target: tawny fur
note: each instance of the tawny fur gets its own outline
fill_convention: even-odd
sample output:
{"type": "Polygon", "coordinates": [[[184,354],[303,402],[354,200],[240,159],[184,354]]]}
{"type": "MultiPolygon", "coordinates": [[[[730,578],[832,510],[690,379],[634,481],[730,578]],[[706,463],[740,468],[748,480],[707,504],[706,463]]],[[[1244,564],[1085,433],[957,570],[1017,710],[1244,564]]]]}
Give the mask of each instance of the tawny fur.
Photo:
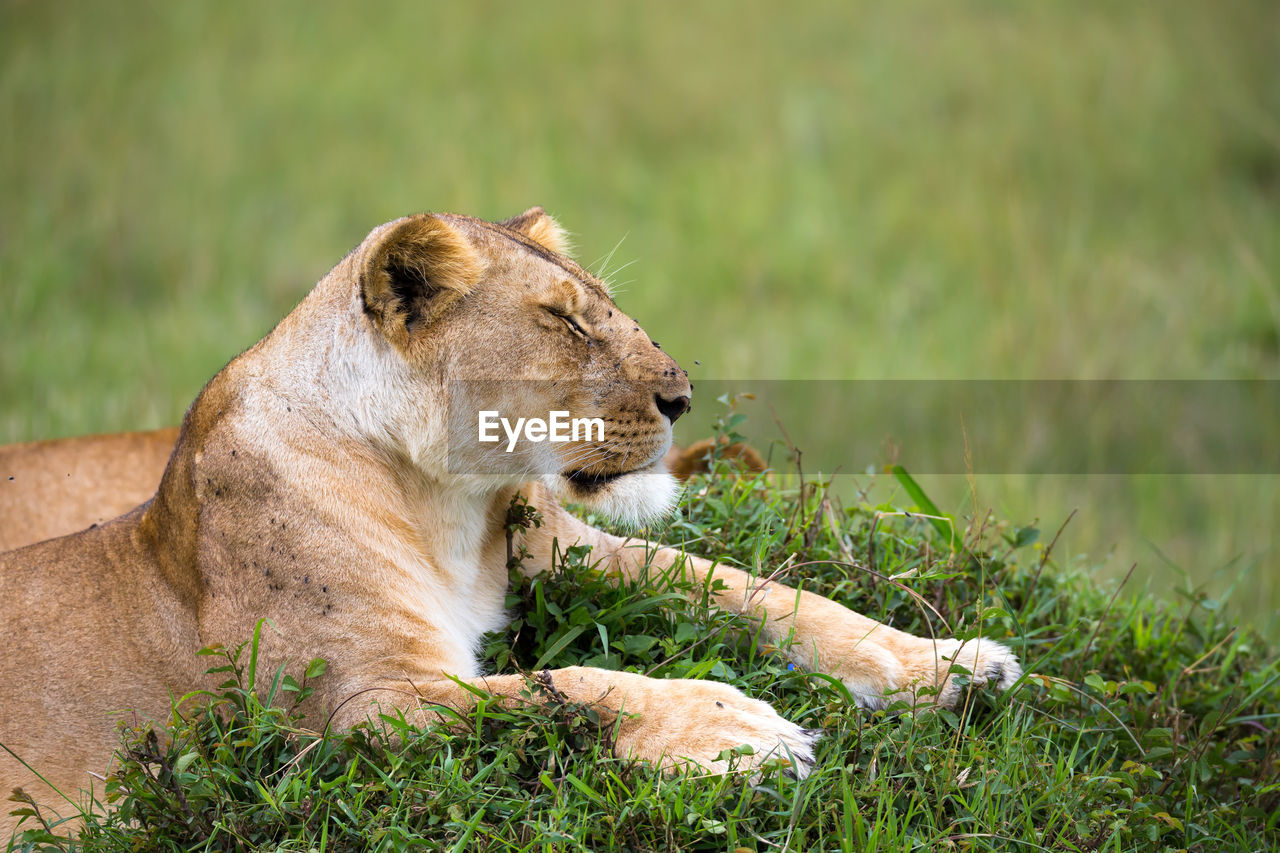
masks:
{"type": "MultiPolygon", "coordinates": [[[[684,481],[696,474],[707,473],[710,469],[711,454],[718,440],[708,438],[696,442],[686,447],[672,447],[665,459],[665,463],[670,473],[679,480],[684,481]]],[[[729,461],[748,473],[757,473],[765,471],[767,467],[764,459],[754,447],[743,443],[730,443],[726,437],[720,437],[718,441],[722,458],[729,461]]]]}
{"type": "MultiPolygon", "coordinates": [[[[454,215],[419,215],[378,227],[270,333],[215,376],[192,404],[154,499],[103,525],[0,555],[0,616],[6,627],[6,650],[0,661],[0,741],[71,797],[109,769],[119,711],[147,720],[164,720],[172,697],[215,685],[196,650],[249,637],[258,619],[268,618],[259,657],[260,690],[281,663],[325,658],[329,669],[302,710],[344,728],[393,708],[425,723],[440,705],[466,710],[475,697],[450,678],[465,678],[513,700],[528,688],[518,675],[481,676],[475,655],[482,634],[503,625],[506,581],[506,509],[517,492],[543,513],[543,525],[523,535],[531,572],[550,567],[553,544],[587,543],[612,577],[634,576],[648,562],[723,582],[712,587],[719,605],[763,622],[762,640],[789,649],[793,660],[839,677],[862,705],[882,706],[887,692],[941,685],[940,701],[951,705],[958,695],[947,674],[953,657],[983,680],[1008,686],[1020,672],[1010,651],[997,643],[934,643],[878,624],[831,601],[666,548],[596,531],[559,507],[560,498],[635,517],[660,513],[675,490],[662,466],[679,400],[690,393],[686,376],[610,298],[600,281],[554,250],[559,228],[538,209],[500,226],[454,215]],[[489,448],[462,443],[444,402],[463,379],[477,398],[511,380],[524,380],[513,403],[535,412],[563,408],[599,415],[612,425],[604,441],[537,446],[509,468],[494,467],[489,448]]],[[[756,750],[746,764],[789,753],[804,774],[813,760],[813,735],[729,686],[575,667],[543,674],[548,692],[596,705],[604,716],[619,718],[619,753],[670,767],[690,763],[723,770],[718,754],[746,742],[756,750]]],[[[0,752],[0,792],[21,785],[52,812],[68,813],[68,805],[7,754],[0,752]]]]}
{"type": "Polygon", "coordinates": [[[52,440],[0,446],[0,552],[71,533],[113,519],[149,499],[155,493],[179,433],[178,427],[150,431],[52,440]]]}

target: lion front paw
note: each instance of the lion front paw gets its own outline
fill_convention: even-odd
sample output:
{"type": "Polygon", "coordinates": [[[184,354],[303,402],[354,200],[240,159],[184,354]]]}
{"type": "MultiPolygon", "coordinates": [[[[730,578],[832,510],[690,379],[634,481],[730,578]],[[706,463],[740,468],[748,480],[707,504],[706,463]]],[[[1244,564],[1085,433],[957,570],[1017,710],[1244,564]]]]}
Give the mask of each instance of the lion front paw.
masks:
{"type": "Polygon", "coordinates": [[[963,694],[965,683],[961,677],[967,677],[968,683],[977,686],[993,685],[1001,690],[1011,687],[1023,673],[1015,654],[1006,646],[991,639],[979,638],[963,641],[954,639],[936,640],[913,637],[914,643],[898,655],[903,670],[899,692],[890,694],[890,700],[906,697],[915,705],[934,704],[949,708],[954,706],[963,694]],[[970,674],[953,672],[953,668],[962,668],[970,674]]]}
{"type": "Polygon", "coordinates": [[[624,727],[617,744],[617,754],[642,759],[666,769],[704,768],[714,773],[725,773],[734,770],[753,770],[772,760],[790,761],[795,776],[802,778],[808,774],[814,763],[814,747],[821,734],[820,730],[805,729],[783,718],[767,703],[749,698],[733,687],[720,683],[689,680],[662,680],[631,725],[624,727]]]}

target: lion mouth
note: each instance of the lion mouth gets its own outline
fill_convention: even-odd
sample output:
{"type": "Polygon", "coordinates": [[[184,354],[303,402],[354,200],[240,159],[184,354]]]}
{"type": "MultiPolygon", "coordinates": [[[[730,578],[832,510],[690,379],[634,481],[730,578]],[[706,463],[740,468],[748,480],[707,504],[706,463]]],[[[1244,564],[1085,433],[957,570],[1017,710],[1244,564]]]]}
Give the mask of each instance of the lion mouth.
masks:
{"type": "Polygon", "coordinates": [[[588,492],[598,490],[611,482],[632,472],[624,471],[609,473],[593,473],[581,469],[562,474],[563,477],[579,489],[588,492]]]}

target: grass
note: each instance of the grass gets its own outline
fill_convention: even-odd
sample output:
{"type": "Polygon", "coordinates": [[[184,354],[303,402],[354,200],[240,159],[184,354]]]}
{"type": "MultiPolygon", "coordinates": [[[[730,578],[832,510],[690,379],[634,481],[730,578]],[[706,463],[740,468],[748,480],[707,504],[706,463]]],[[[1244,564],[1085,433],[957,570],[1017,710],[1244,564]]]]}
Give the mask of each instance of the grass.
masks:
{"type": "Polygon", "coordinates": [[[509,709],[485,701],[454,725],[416,730],[395,717],[345,735],[320,735],[324,720],[299,718],[288,709],[324,672],[318,661],[277,674],[274,698],[253,694],[254,643],[210,651],[228,682],[202,709],[175,714],[166,738],[126,731],[122,748],[126,759],[101,792],[116,808],[110,817],[91,816],[79,840],[68,841],[30,817],[17,850],[397,850],[425,844],[429,849],[493,851],[608,850],[1064,850],[1270,850],[1280,843],[1280,726],[1280,661],[1259,635],[1232,623],[1218,603],[1198,596],[1171,605],[1097,583],[1090,565],[1061,555],[1054,532],[982,517],[950,517],[964,540],[952,551],[950,527],[906,510],[938,509],[904,471],[899,482],[918,496],[899,505],[835,502],[821,481],[793,489],[720,471],[692,482],[676,515],[656,536],[757,568],[792,567],[783,577],[908,630],[1001,638],[1014,645],[1031,673],[1008,695],[973,692],[955,712],[861,712],[838,682],[794,667],[775,649],[756,645],[751,624],[708,606],[706,592],[670,574],[615,588],[594,572],[589,551],[568,549],[556,574],[512,575],[510,627],[488,638],[486,665],[508,671],[585,664],[671,677],[713,678],[733,683],[804,725],[825,729],[813,775],[800,782],[775,767],[760,778],[665,776],[611,755],[611,733],[587,707],[534,703],[509,709]]]}

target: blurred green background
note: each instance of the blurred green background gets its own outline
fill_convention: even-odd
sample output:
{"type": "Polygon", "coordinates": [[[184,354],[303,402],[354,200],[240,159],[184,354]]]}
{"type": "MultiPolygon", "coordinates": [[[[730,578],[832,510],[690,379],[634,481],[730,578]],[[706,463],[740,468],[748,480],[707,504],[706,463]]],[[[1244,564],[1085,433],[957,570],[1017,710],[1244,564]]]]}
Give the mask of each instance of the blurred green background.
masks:
{"type": "MultiPolygon", "coordinates": [[[[698,378],[1280,378],[1280,7],[1272,0],[1127,2],[667,3],[39,3],[0,3],[0,442],[172,424],[219,366],[260,337],[373,225],[414,210],[454,210],[497,219],[542,203],[576,234],[579,259],[615,276],[621,305],[698,378]]],[[[1089,551],[1103,573],[1122,574],[1134,560],[1154,592],[1206,582],[1214,594],[1243,577],[1235,605],[1264,627],[1280,602],[1277,477],[976,477],[976,505],[1053,530],[1077,506],[1058,555],[1089,551]]],[[[972,485],[954,476],[926,484],[945,508],[972,511],[972,485]]],[[[707,427],[715,408],[706,400],[694,415],[707,427]]]]}

